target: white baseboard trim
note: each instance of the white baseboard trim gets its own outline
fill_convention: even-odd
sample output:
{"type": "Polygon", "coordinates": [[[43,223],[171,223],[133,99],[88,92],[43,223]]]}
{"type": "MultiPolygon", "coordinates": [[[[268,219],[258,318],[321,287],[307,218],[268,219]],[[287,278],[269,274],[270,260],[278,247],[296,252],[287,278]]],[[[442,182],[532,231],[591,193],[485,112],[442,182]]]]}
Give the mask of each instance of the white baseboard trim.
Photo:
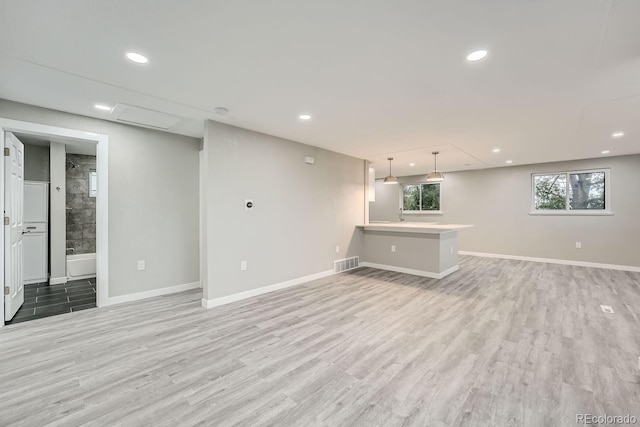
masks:
{"type": "Polygon", "coordinates": [[[327,271],[305,276],[287,281],[274,284],[246,291],[210,300],[202,299],[202,306],[206,309],[227,304],[260,295],[279,290],[298,285],[311,281],[327,277],[336,274],[333,270],[327,270],[327,271]]]}
{"type": "Polygon", "coordinates": [[[619,265],[569,260],[555,259],[543,258],[524,256],[488,253],[465,251],[458,251],[458,255],[465,255],[481,257],[505,259],[526,261],[556,264],[578,266],[597,268],[618,270],[636,272],[640,272],[640,267],[619,265]]]}
{"type": "Polygon", "coordinates": [[[50,278],[49,281],[49,285],[65,284],[68,280],[67,277],[59,277],[57,278],[50,278]]]}
{"type": "Polygon", "coordinates": [[[441,279],[454,272],[458,270],[459,266],[457,265],[446,270],[440,273],[426,271],[393,266],[381,264],[366,262],[361,262],[360,265],[362,267],[368,267],[403,273],[425,277],[437,279],[441,279]]]}
{"type": "Polygon", "coordinates": [[[189,290],[202,288],[199,281],[190,283],[177,285],[158,289],[113,297],[109,297],[104,305],[105,306],[124,303],[169,294],[181,292],[189,290]]]}

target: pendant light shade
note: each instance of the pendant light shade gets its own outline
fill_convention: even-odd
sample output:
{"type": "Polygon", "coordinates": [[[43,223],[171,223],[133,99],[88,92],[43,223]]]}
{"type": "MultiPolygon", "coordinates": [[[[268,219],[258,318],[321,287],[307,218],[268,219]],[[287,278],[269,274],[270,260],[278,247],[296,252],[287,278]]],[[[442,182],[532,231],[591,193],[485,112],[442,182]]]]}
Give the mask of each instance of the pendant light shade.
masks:
{"type": "Polygon", "coordinates": [[[440,153],[436,151],[431,153],[434,155],[434,171],[433,171],[427,175],[427,177],[426,181],[429,182],[442,182],[444,179],[444,175],[440,172],[437,169],[437,155],[440,153]]]}
{"type": "Polygon", "coordinates": [[[391,161],[394,159],[390,157],[391,158],[388,158],[390,164],[389,167],[389,176],[385,177],[383,183],[386,184],[397,184],[398,182],[397,178],[391,174],[391,161]]]}
{"type": "Polygon", "coordinates": [[[386,176],[383,183],[386,184],[397,184],[398,182],[396,177],[392,176],[386,176]]]}

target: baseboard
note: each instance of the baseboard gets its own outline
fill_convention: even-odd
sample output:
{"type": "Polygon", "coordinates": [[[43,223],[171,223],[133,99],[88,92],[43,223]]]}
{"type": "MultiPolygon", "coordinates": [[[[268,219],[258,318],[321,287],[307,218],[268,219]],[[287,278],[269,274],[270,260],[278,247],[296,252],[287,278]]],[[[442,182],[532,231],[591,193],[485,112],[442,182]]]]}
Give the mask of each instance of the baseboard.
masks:
{"type": "Polygon", "coordinates": [[[403,273],[425,277],[437,279],[441,279],[454,272],[460,269],[458,265],[452,267],[440,273],[419,270],[387,265],[367,262],[363,262],[359,264],[362,267],[368,267],[403,273]]]}
{"type": "Polygon", "coordinates": [[[65,284],[68,280],[67,277],[59,277],[57,278],[50,278],[49,281],[49,285],[65,284]]]}
{"type": "Polygon", "coordinates": [[[327,277],[336,274],[333,270],[328,270],[323,272],[318,273],[266,286],[210,300],[202,299],[202,306],[205,308],[211,308],[242,300],[275,291],[302,284],[311,281],[327,277]]]}
{"type": "Polygon", "coordinates": [[[201,285],[199,281],[190,283],[173,286],[157,289],[136,293],[113,297],[109,297],[104,305],[104,306],[124,303],[163,295],[181,292],[194,289],[200,289],[201,285]]]}
{"type": "Polygon", "coordinates": [[[532,257],[513,255],[499,254],[465,251],[458,251],[458,255],[465,255],[481,257],[505,259],[526,261],[557,264],[577,266],[597,268],[618,270],[636,272],[640,272],[640,267],[611,264],[599,263],[580,261],[532,257]]]}
{"type": "Polygon", "coordinates": [[[67,277],[67,282],[71,281],[82,280],[96,279],[96,274],[94,273],[95,274],[91,274],[73,277],[67,277]]]}

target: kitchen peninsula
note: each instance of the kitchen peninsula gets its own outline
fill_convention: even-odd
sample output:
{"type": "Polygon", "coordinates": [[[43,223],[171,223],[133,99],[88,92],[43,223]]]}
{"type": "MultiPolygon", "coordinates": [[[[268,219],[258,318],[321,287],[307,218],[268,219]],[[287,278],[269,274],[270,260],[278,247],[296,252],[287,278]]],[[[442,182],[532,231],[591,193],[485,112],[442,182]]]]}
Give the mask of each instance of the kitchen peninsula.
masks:
{"type": "Polygon", "coordinates": [[[404,222],[392,223],[381,222],[356,226],[364,231],[364,254],[359,265],[440,279],[458,270],[458,230],[471,227],[473,225],[449,224],[417,223],[404,222]]]}

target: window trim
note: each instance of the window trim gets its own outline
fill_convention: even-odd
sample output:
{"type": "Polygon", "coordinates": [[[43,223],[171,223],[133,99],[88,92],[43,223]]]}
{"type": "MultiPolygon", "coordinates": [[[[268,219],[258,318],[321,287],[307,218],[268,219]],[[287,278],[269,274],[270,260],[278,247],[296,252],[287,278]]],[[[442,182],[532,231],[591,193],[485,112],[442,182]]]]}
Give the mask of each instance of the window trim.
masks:
{"type": "Polygon", "coordinates": [[[403,215],[444,215],[442,207],[442,187],[441,182],[428,182],[425,181],[421,182],[409,182],[400,184],[399,199],[399,207],[402,211],[403,215]],[[440,185],[439,199],[440,209],[438,210],[404,210],[404,187],[411,185],[420,186],[425,185],[440,185]]]}
{"type": "Polygon", "coordinates": [[[89,172],[89,197],[92,198],[96,198],[97,196],[97,173],[95,169],[91,169],[89,172]]]}
{"type": "Polygon", "coordinates": [[[610,216],[615,214],[611,208],[611,173],[610,168],[597,168],[595,169],[574,170],[551,172],[539,172],[531,174],[531,185],[530,192],[531,202],[529,215],[536,216],[536,215],[543,216],[610,216]],[[568,209],[570,201],[570,193],[569,188],[570,182],[569,175],[574,174],[595,173],[600,172],[604,173],[605,177],[604,189],[605,193],[605,209],[601,210],[585,209],[568,209]],[[565,209],[559,210],[541,210],[535,208],[535,176],[547,176],[549,175],[566,175],[566,182],[565,209]]]}

